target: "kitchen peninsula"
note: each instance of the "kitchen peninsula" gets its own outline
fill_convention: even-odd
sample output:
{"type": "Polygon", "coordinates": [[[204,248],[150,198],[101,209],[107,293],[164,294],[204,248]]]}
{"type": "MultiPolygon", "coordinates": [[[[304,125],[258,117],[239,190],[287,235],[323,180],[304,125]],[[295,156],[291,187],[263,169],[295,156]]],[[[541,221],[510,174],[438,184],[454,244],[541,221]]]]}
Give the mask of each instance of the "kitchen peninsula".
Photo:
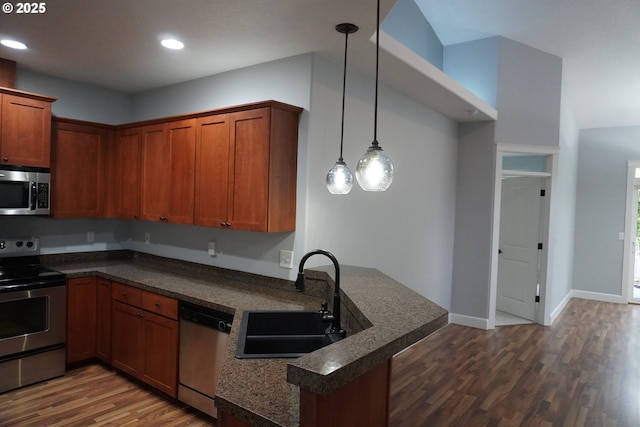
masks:
{"type": "Polygon", "coordinates": [[[348,338],[296,359],[235,359],[235,352],[242,313],[247,310],[317,310],[324,301],[332,302],[330,297],[333,287],[332,266],[306,270],[307,291],[303,294],[295,293],[293,282],[127,251],[115,251],[90,254],[64,254],[43,256],[44,263],[67,274],[69,278],[96,276],[158,294],[215,309],[235,316],[216,393],[220,426],[248,426],[349,425],[350,416],[367,425],[386,425],[388,417],[388,394],[391,359],[393,355],[430,334],[447,323],[447,311],[375,269],[358,267],[342,266],[341,280],[343,324],[348,338]]]}

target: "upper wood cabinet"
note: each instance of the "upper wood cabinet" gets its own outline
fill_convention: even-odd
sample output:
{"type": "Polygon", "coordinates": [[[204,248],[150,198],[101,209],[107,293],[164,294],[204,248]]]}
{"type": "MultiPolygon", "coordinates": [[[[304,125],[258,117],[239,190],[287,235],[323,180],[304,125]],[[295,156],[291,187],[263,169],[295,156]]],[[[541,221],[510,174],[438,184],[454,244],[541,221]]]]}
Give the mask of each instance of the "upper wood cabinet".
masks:
{"type": "Polygon", "coordinates": [[[5,165],[28,166],[49,168],[51,151],[51,103],[56,99],[48,97],[3,88],[0,92],[0,162],[5,165]]]}
{"type": "Polygon", "coordinates": [[[273,101],[183,116],[118,126],[104,125],[68,119],[54,119],[52,174],[52,215],[56,217],[115,217],[265,232],[295,231],[296,213],[297,158],[298,123],[301,108],[273,101]]]}
{"type": "Polygon", "coordinates": [[[53,126],[54,130],[53,145],[51,211],[53,217],[100,217],[103,213],[104,146],[109,136],[108,129],[98,125],[63,119],[56,119],[53,126]]]}
{"type": "Polygon", "coordinates": [[[142,127],[135,128],[127,128],[118,130],[108,150],[110,164],[109,185],[111,189],[110,196],[113,216],[128,219],[140,219],[140,205],[141,183],[140,185],[142,154],[142,127]]]}
{"type": "Polygon", "coordinates": [[[296,206],[297,145],[299,110],[283,109],[273,106],[199,118],[197,124],[197,144],[195,224],[243,230],[269,232],[295,231],[296,206]]]}
{"type": "Polygon", "coordinates": [[[155,221],[188,224],[193,224],[195,172],[196,119],[187,119],[145,126],[142,129],[141,198],[141,219],[155,221]]]}

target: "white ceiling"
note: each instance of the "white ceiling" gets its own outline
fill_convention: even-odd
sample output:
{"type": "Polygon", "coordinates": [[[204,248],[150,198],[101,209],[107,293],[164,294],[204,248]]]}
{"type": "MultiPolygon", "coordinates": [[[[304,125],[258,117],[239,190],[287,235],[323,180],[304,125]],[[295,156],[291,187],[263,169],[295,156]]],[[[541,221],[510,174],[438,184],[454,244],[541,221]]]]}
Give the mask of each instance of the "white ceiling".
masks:
{"type": "MultiPolygon", "coordinates": [[[[369,40],[375,29],[375,0],[52,0],[45,1],[46,13],[38,14],[0,13],[0,38],[13,38],[23,40],[30,48],[25,51],[15,51],[0,45],[0,57],[15,60],[23,67],[46,74],[94,84],[128,93],[133,93],[264,62],[313,51],[329,55],[342,62],[343,37],[333,29],[340,22],[354,22],[361,30],[350,37],[349,51],[356,51],[357,63],[348,65],[364,71],[372,69],[374,51],[369,40]],[[159,45],[159,39],[171,34],[187,44],[183,51],[169,51],[159,45]]],[[[445,45],[496,35],[500,35],[564,58],[567,85],[571,91],[580,128],[633,125],[640,125],[640,0],[415,0],[445,45]]],[[[384,17],[396,0],[381,0],[384,17]]],[[[381,80],[392,74],[394,70],[380,69],[381,80]]]]}

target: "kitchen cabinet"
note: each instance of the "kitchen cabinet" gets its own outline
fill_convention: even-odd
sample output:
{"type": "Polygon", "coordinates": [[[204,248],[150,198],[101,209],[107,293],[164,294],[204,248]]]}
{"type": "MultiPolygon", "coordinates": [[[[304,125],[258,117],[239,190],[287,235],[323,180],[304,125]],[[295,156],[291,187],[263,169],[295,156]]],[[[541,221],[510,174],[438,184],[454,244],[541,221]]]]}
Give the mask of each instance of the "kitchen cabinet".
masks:
{"type": "Polygon", "coordinates": [[[5,165],[28,166],[50,168],[51,144],[51,103],[56,99],[20,91],[1,88],[0,93],[0,161],[5,165]]]}
{"type": "Polygon", "coordinates": [[[295,231],[297,162],[297,136],[299,109],[284,108],[275,103],[271,106],[197,118],[197,134],[195,216],[194,223],[200,225],[263,232],[295,231]]]}
{"type": "Polygon", "coordinates": [[[103,278],[97,278],[96,297],[96,308],[95,353],[96,357],[106,363],[111,364],[111,335],[112,301],[111,281],[103,278]]]}
{"type": "Polygon", "coordinates": [[[152,293],[118,283],[112,283],[113,304],[112,315],[112,366],[148,384],[172,397],[177,398],[177,378],[179,329],[177,300],[152,293]]]}
{"type": "Polygon", "coordinates": [[[140,182],[142,153],[141,149],[142,139],[142,127],[118,129],[112,142],[109,147],[110,171],[110,181],[112,189],[111,199],[115,217],[130,219],[140,219],[140,202],[141,186],[140,182]]]}
{"type": "Polygon", "coordinates": [[[87,360],[95,357],[96,303],[97,282],[96,277],[85,277],[83,278],[68,279],[67,284],[67,321],[66,360],[67,364],[87,360]]]}
{"type": "Polygon", "coordinates": [[[141,197],[141,219],[147,220],[186,224],[193,224],[195,172],[195,131],[196,119],[187,119],[144,126],[142,130],[141,197]]]}
{"type": "Polygon", "coordinates": [[[104,152],[109,134],[108,129],[102,125],[65,119],[55,119],[54,124],[54,132],[53,143],[51,211],[53,216],[58,218],[69,217],[100,217],[103,213],[103,204],[104,152]]]}

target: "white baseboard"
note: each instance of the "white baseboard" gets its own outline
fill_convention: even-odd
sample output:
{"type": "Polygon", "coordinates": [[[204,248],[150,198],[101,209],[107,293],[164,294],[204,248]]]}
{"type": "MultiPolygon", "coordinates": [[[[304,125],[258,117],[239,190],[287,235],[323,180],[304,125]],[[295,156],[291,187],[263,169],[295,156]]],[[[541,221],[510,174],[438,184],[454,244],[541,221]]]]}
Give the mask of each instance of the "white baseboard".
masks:
{"type": "Polygon", "coordinates": [[[572,298],[579,298],[600,301],[604,302],[619,303],[621,304],[626,303],[621,295],[609,294],[594,292],[578,290],[573,289],[570,294],[572,298]]]}
{"type": "Polygon", "coordinates": [[[572,298],[572,294],[573,290],[571,290],[565,297],[561,302],[553,311],[550,315],[548,319],[544,319],[545,323],[543,324],[546,326],[551,326],[555,320],[561,313],[572,298]]]}
{"type": "MultiPolygon", "coordinates": [[[[562,312],[572,298],[579,298],[598,301],[625,304],[626,302],[621,295],[608,294],[602,293],[578,290],[572,289],[561,302],[553,311],[548,318],[544,318],[544,326],[551,326],[555,320],[562,312]]],[[[488,330],[488,319],[474,317],[453,313],[449,313],[449,323],[481,329],[488,330]]]]}
{"type": "Polygon", "coordinates": [[[474,317],[458,314],[453,313],[449,313],[449,323],[457,324],[459,325],[477,328],[487,330],[489,329],[488,324],[488,319],[474,317]]]}

